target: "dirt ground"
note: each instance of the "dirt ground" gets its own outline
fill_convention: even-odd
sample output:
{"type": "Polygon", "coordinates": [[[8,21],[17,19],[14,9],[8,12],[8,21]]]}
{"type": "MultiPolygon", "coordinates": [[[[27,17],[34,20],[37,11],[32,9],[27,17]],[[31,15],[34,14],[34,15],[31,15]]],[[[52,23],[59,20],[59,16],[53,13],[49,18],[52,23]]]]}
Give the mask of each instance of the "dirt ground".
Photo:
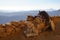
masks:
{"type": "Polygon", "coordinates": [[[53,17],[52,20],[54,21],[56,28],[56,32],[48,31],[46,31],[39,34],[41,35],[34,37],[30,37],[28,38],[24,36],[23,31],[22,29],[21,31],[11,35],[9,35],[6,37],[0,37],[0,40],[60,40],[60,17],[53,17]]]}

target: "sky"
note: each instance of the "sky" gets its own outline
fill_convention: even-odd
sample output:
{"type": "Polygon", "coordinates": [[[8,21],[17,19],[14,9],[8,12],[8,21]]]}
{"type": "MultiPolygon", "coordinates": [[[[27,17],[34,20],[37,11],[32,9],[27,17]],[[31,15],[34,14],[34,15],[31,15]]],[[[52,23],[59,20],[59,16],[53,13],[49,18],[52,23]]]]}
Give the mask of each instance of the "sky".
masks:
{"type": "Polygon", "coordinates": [[[50,9],[60,9],[60,0],[0,0],[0,10],[4,10],[17,11],[30,10],[38,10],[43,9],[41,10],[50,9]]]}

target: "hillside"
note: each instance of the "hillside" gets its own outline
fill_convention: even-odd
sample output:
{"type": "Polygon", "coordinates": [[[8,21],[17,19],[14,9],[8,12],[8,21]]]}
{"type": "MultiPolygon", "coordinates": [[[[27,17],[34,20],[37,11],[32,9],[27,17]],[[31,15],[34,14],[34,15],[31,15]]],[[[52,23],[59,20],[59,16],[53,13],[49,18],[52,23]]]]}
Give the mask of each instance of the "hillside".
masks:
{"type": "MultiPolygon", "coordinates": [[[[0,36],[0,40],[60,40],[60,17],[52,17],[50,18],[54,21],[56,29],[56,32],[48,31],[47,31],[40,33],[40,35],[36,37],[32,37],[28,38],[24,36],[23,31],[23,29],[21,29],[18,27],[14,29],[17,30],[12,32],[14,33],[8,34],[8,35],[4,33],[1,35],[0,36]],[[20,30],[19,31],[19,29],[20,29],[20,30]],[[6,35],[7,35],[7,36],[6,37],[6,35]]],[[[9,29],[11,28],[9,27],[8,27],[9,29]]],[[[10,33],[9,30],[8,33],[10,33]]],[[[17,22],[17,24],[18,24],[18,23],[17,22]]],[[[0,29],[0,31],[1,31],[1,30],[0,29]]]]}

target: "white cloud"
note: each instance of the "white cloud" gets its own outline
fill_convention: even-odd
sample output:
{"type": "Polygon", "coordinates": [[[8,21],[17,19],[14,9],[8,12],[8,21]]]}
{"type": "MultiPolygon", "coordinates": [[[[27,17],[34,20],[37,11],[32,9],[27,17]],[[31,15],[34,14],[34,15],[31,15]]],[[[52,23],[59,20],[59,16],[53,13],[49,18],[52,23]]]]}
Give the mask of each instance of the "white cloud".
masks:
{"type": "Polygon", "coordinates": [[[55,9],[59,9],[60,7],[59,5],[53,5],[49,4],[43,5],[39,4],[41,5],[28,5],[16,6],[12,5],[14,6],[9,5],[11,6],[6,5],[8,6],[0,6],[0,10],[5,10],[14,11],[18,11],[29,10],[38,10],[43,9],[43,10],[52,8],[55,9]]]}

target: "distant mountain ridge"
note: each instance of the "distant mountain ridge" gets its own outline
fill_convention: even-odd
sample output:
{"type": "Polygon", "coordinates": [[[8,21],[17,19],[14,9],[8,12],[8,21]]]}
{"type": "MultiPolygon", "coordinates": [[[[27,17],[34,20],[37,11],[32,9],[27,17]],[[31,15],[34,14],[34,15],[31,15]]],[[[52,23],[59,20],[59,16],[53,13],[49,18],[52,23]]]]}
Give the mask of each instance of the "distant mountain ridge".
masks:
{"type": "MultiPolygon", "coordinates": [[[[33,15],[33,16],[38,14],[39,10],[34,10],[30,11],[26,11],[16,12],[0,12],[0,24],[6,23],[11,21],[15,21],[16,19],[16,21],[21,20],[25,20],[28,14],[29,15],[33,15]]],[[[60,9],[58,10],[46,11],[50,16],[60,16],[60,9]]]]}
{"type": "Polygon", "coordinates": [[[60,16],[60,8],[59,10],[47,11],[47,13],[51,16],[60,16]]]}

